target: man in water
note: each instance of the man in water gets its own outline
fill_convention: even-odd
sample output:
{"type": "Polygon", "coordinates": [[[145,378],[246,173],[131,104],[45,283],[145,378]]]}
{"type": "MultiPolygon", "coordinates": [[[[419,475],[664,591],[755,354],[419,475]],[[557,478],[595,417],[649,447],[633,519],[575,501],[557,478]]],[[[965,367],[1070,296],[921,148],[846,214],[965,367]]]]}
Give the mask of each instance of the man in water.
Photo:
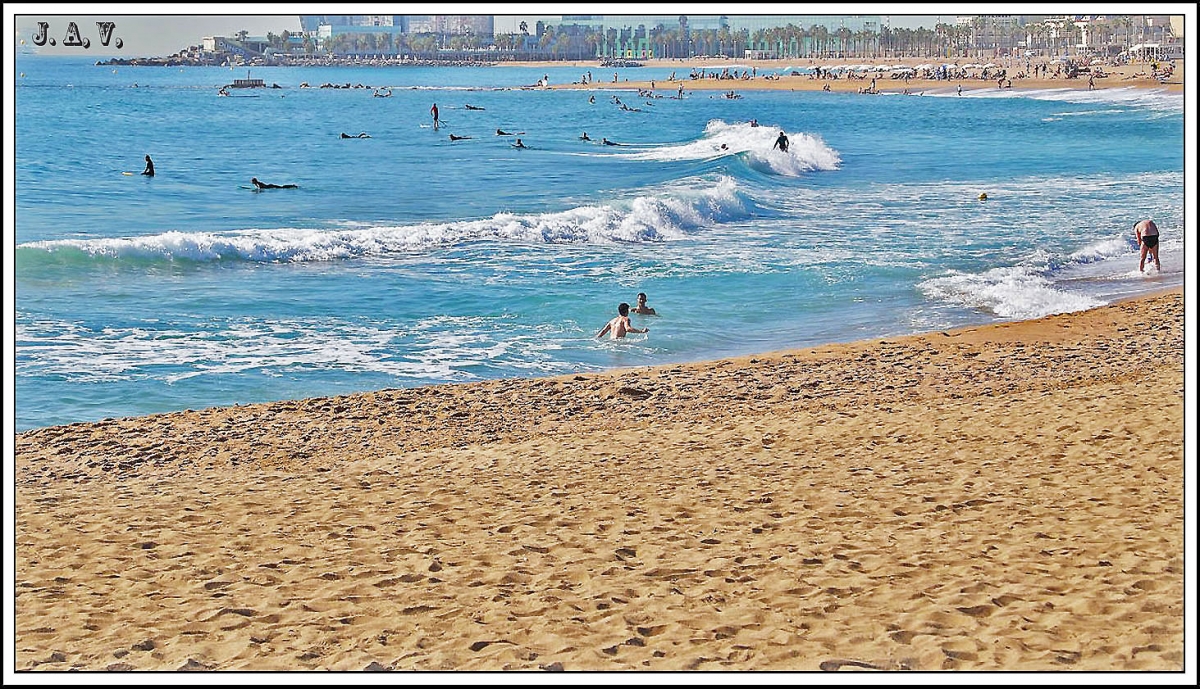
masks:
{"type": "Polygon", "coordinates": [[[604,145],[613,146],[619,146],[623,144],[621,144],[614,142],[611,141],[606,138],[602,138],[602,142],[600,142],[604,145]]]}
{"type": "Polygon", "coordinates": [[[364,131],[357,135],[349,135],[343,132],[339,137],[343,139],[358,138],[372,138],[368,135],[364,131]]]}
{"type": "Polygon", "coordinates": [[[270,189],[299,188],[296,184],[290,184],[280,185],[268,183],[264,183],[260,181],[255,177],[252,177],[251,182],[257,190],[270,189]]]}
{"type": "Polygon", "coordinates": [[[1138,222],[1133,226],[1141,251],[1140,256],[1139,271],[1143,273],[1146,259],[1148,253],[1152,256],[1157,270],[1161,272],[1161,266],[1159,260],[1159,230],[1152,219],[1146,219],[1138,222]]]}
{"type": "Polygon", "coordinates": [[[579,138],[582,140],[587,141],[591,141],[590,137],[588,136],[586,132],[583,132],[579,138]]]}
{"type": "Polygon", "coordinates": [[[440,125],[438,108],[435,102],[431,108],[431,114],[433,122],[433,127],[436,131],[440,125]]]}
{"type": "Polygon", "coordinates": [[[155,171],[153,162],[150,156],[147,154],[145,157],[146,166],[144,170],[141,174],[145,176],[153,177],[155,175],[155,171]]]}
{"type": "Polygon", "coordinates": [[[789,141],[784,132],[781,131],[774,144],[772,149],[777,148],[786,154],[789,146],[789,141]]]}
{"type": "Polygon", "coordinates": [[[631,310],[635,313],[642,315],[658,315],[655,309],[647,305],[647,295],[644,293],[638,293],[636,306],[631,310]]]}
{"type": "Polygon", "coordinates": [[[450,133],[449,138],[452,142],[453,141],[468,139],[473,137],[467,136],[458,136],[450,133]]]}
{"type": "Polygon", "coordinates": [[[630,308],[627,303],[621,302],[618,307],[618,316],[610,320],[596,335],[597,338],[601,337],[607,333],[611,333],[609,338],[614,339],[624,338],[629,333],[648,333],[649,328],[639,329],[633,327],[628,316],[630,308]]]}
{"type": "Polygon", "coordinates": [[[511,145],[515,148],[527,148],[520,138],[517,138],[515,142],[515,143],[511,145]]]}

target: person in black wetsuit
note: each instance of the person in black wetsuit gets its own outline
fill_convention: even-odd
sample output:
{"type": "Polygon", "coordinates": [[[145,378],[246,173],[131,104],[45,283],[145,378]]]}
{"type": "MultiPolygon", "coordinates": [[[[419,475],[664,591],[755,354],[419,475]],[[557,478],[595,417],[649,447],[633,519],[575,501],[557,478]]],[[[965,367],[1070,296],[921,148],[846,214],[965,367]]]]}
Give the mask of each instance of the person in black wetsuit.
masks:
{"type": "Polygon", "coordinates": [[[367,133],[363,132],[357,135],[349,135],[343,131],[339,137],[343,139],[358,138],[363,139],[368,138],[372,138],[367,133]]]}
{"type": "Polygon", "coordinates": [[[155,175],[155,171],[153,162],[150,156],[147,154],[145,157],[146,166],[144,170],[141,174],[147,176],[152,177],[155,175]]]}
{"type": "Polygon", "coordinates": [[[280,185],[268,183],[264,183],[260,181],[254,176],[251,180],[251,182],[257,190],[268,189],[298,188],[297,184],[290,184],[280,185]]]}
{"type": "Polygon", "coordinates": [[[785,134],[781,131],[772,148],[778,148],[782,152],[786,153],[789,145],[789,141],[785,134]]]}

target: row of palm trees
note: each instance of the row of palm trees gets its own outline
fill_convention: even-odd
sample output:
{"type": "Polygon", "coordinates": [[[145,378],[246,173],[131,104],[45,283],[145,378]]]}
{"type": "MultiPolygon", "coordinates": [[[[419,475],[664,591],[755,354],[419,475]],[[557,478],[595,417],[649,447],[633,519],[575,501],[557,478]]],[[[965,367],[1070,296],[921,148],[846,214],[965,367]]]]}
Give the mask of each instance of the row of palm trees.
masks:
{"type": "MultiPolygon", "coordinates": [[[[648,29],[596,29],[578,26],[545,26],[540,36],[531,36],[525,26],[521,33],[489,35],[448,35],[384,33],[344,33],[324,39],[320,47],[326,54],[409,54],[419,57],[434,57],[447,51],[455,53],[486,51],[491,55],[553,60],[573,60],[613,58],[681,58],[702,55],[742,58],[748,49],[784,59],[825,58],[982,57],[1011,54],[1015,48],[1033,50],[1045,55],[1074,54],[1084,37],[1083,29],[1071,21],[1063,20],[1019,25],[1008,18],[980,16],[965,24],[938,23],[934,28],[833,29],[815,24],[807,28],[794,25],[755,30],[722,28],[685,30],[660,24],[648,29]]],[[[1088,23],[1087,48],[1106,53],[1146,39],[1143,22],[1134,16],[1117,16],[1088,23]]],[[[317,52],[316,40],[306,37],[303,50],[307,55],[317,52]]],[[[278,39],[280,50],[287,44],[288,32],[284,32],[278,39]]]]}

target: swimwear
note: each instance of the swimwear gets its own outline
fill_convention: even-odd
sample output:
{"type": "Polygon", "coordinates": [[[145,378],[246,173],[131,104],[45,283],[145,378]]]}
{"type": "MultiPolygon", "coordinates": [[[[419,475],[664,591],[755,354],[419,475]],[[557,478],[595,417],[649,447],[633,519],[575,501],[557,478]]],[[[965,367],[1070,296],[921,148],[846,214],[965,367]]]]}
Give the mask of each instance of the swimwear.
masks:
{"type": "Polygon", "coordinates": [[[1153,248],[1157,247],[1158,243],[1158,235],[1143,235],[1142,238],[1143,244],[1148,248],[1153,248]]]}

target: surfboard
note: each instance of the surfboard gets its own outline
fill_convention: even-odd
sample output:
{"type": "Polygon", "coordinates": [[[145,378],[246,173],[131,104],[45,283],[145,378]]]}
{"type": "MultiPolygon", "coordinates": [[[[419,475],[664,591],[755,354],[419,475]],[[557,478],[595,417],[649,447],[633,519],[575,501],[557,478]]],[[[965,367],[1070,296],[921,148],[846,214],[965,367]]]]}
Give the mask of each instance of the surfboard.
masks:
{"type": "Polygon", "coordinates": [[[127,176],[133,176],[134,174],[133,172],[125,171],[124,171],[120,174],[127,176]]]}

